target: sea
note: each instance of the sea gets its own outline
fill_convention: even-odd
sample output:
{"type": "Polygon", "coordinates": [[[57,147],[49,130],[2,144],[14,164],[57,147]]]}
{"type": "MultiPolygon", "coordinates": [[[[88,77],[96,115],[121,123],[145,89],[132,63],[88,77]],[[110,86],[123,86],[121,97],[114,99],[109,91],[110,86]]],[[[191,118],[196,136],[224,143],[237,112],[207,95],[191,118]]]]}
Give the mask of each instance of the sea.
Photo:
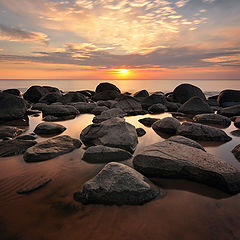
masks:
{"type": "MultiPolygon", "coordinates": [[[[81,189],[84,183],[95,176],[103,168],[106,163],[94,163],[81,160],[86,147],[82,147],[72,152],[47,161],[31,163],[24,162],[22,155],[11,157],[0,158],[0,240],[50,240],[54,239],[61,240],[134,240],[240,240],[240,194],[232,195],[227,194],[215,188],[202,184],[182,179],[151,178],[152,182],[167,193],[164,198],[158,198],[141,206],[107,206],[96,204],[84,205],[73,200],[73,194],[81,189]],[[17,190],[36,184],[43,177],[52,179],[52,181],[42,188],[29,194],[23,195],[18,194],[17,190]]],[[[215,95],[225,89],[240,89],[240,80],[18,80],[0,80],[0,89],[17,88],[24,92],[32,85],[43,85],[54,86],[64,91],[89,89],[93,91],[100,82],[111,82],[120,88],[122,92],[128,92],[132,93],[144,89],[153,92],[157,91],[170,92],[181,83],[190,83],[199,87],[209,96],[215,95]]],[[[236,130],[233,124],[229,128],[220,128],[232,137],[231,141],[223,144],[219,143],[200,142],[206,151],[228,162],[240,170],[240,164],[231,152],[234,147],[240,143],[240,137],[235,134],[236,130]]],[[[171,116],[170,112],[155,115],[133,116],[124,118],[137,128],[141,127],[146,131],[146,135],[138,139],[139,142],[134,154],[138,153],[146,146],[167,139],[169,135],[158,135],[150,128],[144,126],[138,120],[145,117],[151,117],[162,118],[171,116]]],[[[67,135],[79,139],[81,131],[87,126],[92,123],[93,115],[89,114],[81,114],[74,119],[58,122],[68,129],[60,135],[67,135]]],[[[36,126],[42,122],[42,116],[29,116],[29,126],[23,128],[26,134],[32,133],[36,126]]],[[[41,142],[53,136],[37,136],[37,141],[41,142]]],[[[121,162],[132,167],[132,159],[121,162]]],[[[181,123],[187,119],[180,119],[181,123]]]]}

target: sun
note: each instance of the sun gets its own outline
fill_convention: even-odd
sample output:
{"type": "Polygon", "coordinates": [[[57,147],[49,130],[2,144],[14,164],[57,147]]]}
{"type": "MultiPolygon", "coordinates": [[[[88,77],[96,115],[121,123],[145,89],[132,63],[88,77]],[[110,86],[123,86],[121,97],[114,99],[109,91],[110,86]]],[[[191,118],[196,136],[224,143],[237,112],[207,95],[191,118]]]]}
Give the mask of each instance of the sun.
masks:
{"type": "Polygon", "coordinates": [[[127,69],[118,69],[119,73],[124,74],[130,73],[129,72],[129,70],[127,69]]]}

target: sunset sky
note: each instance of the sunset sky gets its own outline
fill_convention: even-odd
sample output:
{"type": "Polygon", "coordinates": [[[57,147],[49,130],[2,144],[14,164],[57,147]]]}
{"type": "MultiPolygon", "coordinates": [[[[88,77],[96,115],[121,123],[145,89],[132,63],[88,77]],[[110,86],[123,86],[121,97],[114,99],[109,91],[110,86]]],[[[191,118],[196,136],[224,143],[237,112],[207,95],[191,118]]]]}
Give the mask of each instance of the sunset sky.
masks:
{"type": "Polygon", "coordinates": [[[134,0],[130,1],[124,0],[67,0],[0,0],[0,79],[12,78],[61,79],[188,79],[240,79],[240,0],[134,0]]]}

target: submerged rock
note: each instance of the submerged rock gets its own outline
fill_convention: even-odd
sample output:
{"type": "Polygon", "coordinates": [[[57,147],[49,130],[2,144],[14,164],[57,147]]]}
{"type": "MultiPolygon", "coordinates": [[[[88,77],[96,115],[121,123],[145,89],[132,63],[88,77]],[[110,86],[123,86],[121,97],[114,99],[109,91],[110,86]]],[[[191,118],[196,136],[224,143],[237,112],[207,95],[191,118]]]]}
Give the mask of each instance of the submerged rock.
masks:
{"type": "Polygon", "coordinates": [[[173,100],[177,102],[182,103],[182,104],[189,100],[190,98],[194,97],[198,97],[202,99],[202,100],[206,100],[206,98],[204,94],[201,89],[193,85],[189,84],[181,84],[174,89],[173,94],[173,100]]]}
{"type": "Polygon", "coordinates": [[[221,115],[228,116],[226,117],[231,117],[240,115],[240,103],[239,105],[228,107],[220,109],[217,113],[221,115]]]}
{"type": "Polygon", "coordinates": [[[95,163],[112,162],[119,161],[123,161],[128,159],[132,157],[132,156],[128,151],[118,148],[114,148],[101,145],[97,145],[99,146],[94,146],[90,147],[85,151],[82,159],[89,162],[95,163]]]}
{"type": "Polygon", "coordinates": [[[180,135],[190,138],[194,140],[207,141],[226,142],[230,141],[232,138],[227,135],[224,131],[217,128],[208,126],[201,124],[188,122],[184,122],[178,129],[177,134],[180,135]]]}
{"type": "Polygon", "coordinates": [[[122,118],[127,115],[121,108],[114,108],[107,110],[103,111],[100,115],[97,115],[97,116],[93,118],[93,122],[95,123],[99,123],[109,119],[113,117],[120,117],[122,118]]]}
{"type": "Polygon", "coordinates": [[[156,143],[145,148],[142,152],[135,156],[133,163],[135,169],[147,176],[175,178],[185,178],[212,186],[213,186],[231,194],[235,194],[240,192],[240,171],[228,163],[216,157],[197,148],[188,146],[187,145],[167,140],[167,141],[156,143]]]}
{"type": "Polygon", "coordinates": [[[65,131],[66,129],[65,127],[59,124],[53,123],[49,123],[43,122],[45,123],[41,123],[37,125],[34,131],[35,133],[40,135],[43,134],[59,134],[65,131]]]}
{"type": "Polygon", "coordinates": [[[39,143],[32,147],[28,148],[26,152],[24,153],[23,157],[26,162],[35,162],[47,160],[54,158],[60,155],[68,153],[81,146],[81,142],[77,139],[72,138],[69,136],[65,135],[63,136],[55,137],[39,143]]]}
{"type": "Polygon", "coordinates": [[[240,161],[240,144],[236,146],[232,151],[232,152],[236,158],[237,159],[240,161]]]}
{"type": "Polygon", "coordinates": [[[33,146],[37,143],[36,141],[28,140],[14,139],[16,140],[8,140],[0,142],[0,157],[7,157],[11,156],[20,155],[24,153],[28,148],[33,146]]]}
{"type": "Polygon", "coordinates": [[[231,124],[231,120],[227,117],[217,114],[201,114],[194,116],[193,119],[195,122],[205,124],[213,124],[225,127],[229,127],[231,124]]]}
{"type": "Polygon", "coordinates": [[[22,135],[17,137],[16,139],[23,140],[34,140],[37,138],[33,135],[28,134],[26,135],[22,135]]]}
{"type": "Polygon", "coordinates": [[[111,147],[119,148],[132,152],[134,151],[137,145],[138,141],[136,130],[134,126],[128,123],[122,118],[112,118],[110,119],[98,124],[92,124],[85,128],[81,133],[80,137],[83,142],[86,146],[99,145],[103,145],[111,147]]]}
{"type": "Polygon", "coordinates": [[[155,198],[159,195],[159,189],[156,187],[147,179],[144,176],[133,169],[125,165],[118,163],[109,163],[92,179],[85,183],[81,192],[74,193],[74,199],[83,203],[87,204],[91,203],[113,205],[111,204],[121,205],[125,204],[128,205],[136,205],[143,204],[155,198]]]}
{"type": "Polygon", "coordinates": [[[141,137],[145,135],[146,133],[146,131],[142,128],[137,128],[136,130],[138,137],[141,137]]]}
{"type": "Polygon", "coordinates": [[[147,127],[151,127],[153,124],[155,122],[161,119],[157,118],[154,118],[146,117],[148,118],[139,119],[138,121],[143,124],[143,125],[147,127]]]}
{"type": "Polygon", "coordinates": [[[181,125],[179,121],[175,118],[171,117],[167,117],[153,123],[152,127],[153,129],[156,133],[161,132],[171,134],[175,134],[180,126],[181,125]]]}
{"type": "Polygon", "coordinates": [[[7,137],[12,138],[13,138],[23,133],[24,131],[25,130],[16,127],[8,126],[0,126],[0,139],[3,139],[7,137]]]}

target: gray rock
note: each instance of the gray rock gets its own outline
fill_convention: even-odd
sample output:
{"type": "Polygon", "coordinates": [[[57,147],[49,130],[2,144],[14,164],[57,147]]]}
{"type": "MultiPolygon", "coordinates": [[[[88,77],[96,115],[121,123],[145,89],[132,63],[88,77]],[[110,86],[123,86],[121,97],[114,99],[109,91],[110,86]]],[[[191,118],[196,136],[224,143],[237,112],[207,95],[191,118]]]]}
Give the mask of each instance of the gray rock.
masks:
{"type": "Polygon", "coordinates": [[[144,125],[144,126],[151,127],[153,124],[155,122],[161,119],[155,118],[149,118],[151,117],[147,118],[139,119],[138,121],[144,125]]]}
{"type": "Polygon", "coordinates": [[[107,100],[105,101],[101,100],[97,102],[97,105],[100,106],[106,106],[108,108],[115,108],[115,106],[117,103],[117,101],[113,100],[107,100]]]}
{"type": "Polygon", "coordinates": [[[22,140],[34,140],[37,138],[35,136],[28,134],[26,135],[19,136],[15,139],[22,140]]]}
{"type": "Polygon", "coordinates": [[[79,113],[79,112],[74,106],[68,105],[48,105],[44,107],[43,106],[42,112],[44,117],[49,115],[58,117],[65,116],[74,115],[78,115],[79,113]]]}
{"type": "Polygon", "coordinates": [[[40,99],[39,98],[39,103],[43,103],[50,104],[57,102],[61,99],[62,95],[58,92],[52,92],[48,93],[45,95],[40,99]]]}
{"type": "Polygon", "coordinates": [[[236,158],[237,159],[240,161],[240,144],[236,146],[232,151],[232,152],[236,158]]]}
{"type": "Polygon", "coordinates": [[[92,96],[92,100],[94,101],[105,100],[113,100],[117,98],[120,94],[118,91],[111,90],[107,90],[105,91],[96,93],[92,96]]]}
{"type": "Polygon", "coordinates": [[[112,91],[115,91],[119,93],[121,93],[120,89],[113,84],[106,82],[102,82],[104,83],[100,83],[96,88],[96,93],[104,92],[105,91],[110,91],[108,90],[112,91]]]}
{"type": "Polygon", "coordinates": [[[148,110],[149,112],[155,114],[162,113],[167,111],[167,107],[160,103],[156,104],[155,104],[149,107],[148,110]]]}
{"type": "Polygon", "coordinates": [[[135,156],[133,163],[135,169],[147,176],[178,178],[185,178],[212,186],[220,189],[228,193],[233,194],[240,192],[240,171],[228,163],[216,157],[197,148],[194,148],[186,145],[171,141],[164,141],[146,147],[142,152],[135,156]]]}
{"type": "Polygon", "coordinates": [[[99,115],[97,115],[97,116],[93,118],[93,122],[95,123],[99,123],[109,119],[113,117],[120,117],[122,118],[127,115],[121,108],[111,108],[113,109],[109,109],[104,111],[99,115]]]}
{"type": "Polygon", "coordinates": [[[109,110],[109,108],[105,106],[98,106],[94,108],[91,113],[95,115],[99,115],[104,111],[109,110]]]}
{"type": "Polygon", "coordinates": [[[32,110],[38,110],[42,111],[43,108],[47,106],[49,106],[45,103],[36,103],[32,105],[32,110]]]}
{"type": "Polygon", "coordinates": [[[175,118],[171,117],[168,117],[164,118],[155,122],[152,126],[153,130],[157,133],[161,132],[169,134],[175,134],[180,126],[181,125],[179,121],[175,118]]]}
{"type": "Polygon", "coordinates": [[[21,98],[17,96],[10,94],[2,92],[0,92],[0,121],[14,120],[17,119],[23,118],[26,113],[27,109],[25,103],[25,101],[21,98]]]}
{"type": "Polygon", "coordinates": [[[17,89],[5,89],[7,90],[3,90],[3,92],[17,96],[21,96],[21,92],[17,89]]]}
{"type": "Polygon", "coordinates": [[[200,149],[204,151],[206,150],[197,142],[191,139],[187,138],[186,137],[177,135],[178,136],[173,136],[167,139],[169,141],[171,141],[186,145],[192,147],[200,149]]]}
{"type": "Polygon", "coordinates": [[[72,105],[78,110],[80,114],[85,113],[92,113],[92,110],[98,106],[94,103],[78,102],[76,103],[70,104],[72,105]]]}
{"type": "Polygon", "coordinates": [[[154,93],[149,96],[143,99],[142,103],[142,107],[145,109],[147,109],[151,106],[155,104],[161,103],[161,104],[165,105],[167,101],[165,95],[162,93],[154,93]]]}
{"type": "Polygon", "coordinates": [[[28,148],[26,152],[24,153],[23,157],[26,162],[36,162],[48,160],[64,154],[68,153],[81,146],[81,142],[77,139],[71,138],[70,136],[64,135],[53,138],[47,140],[39,143],[32,147],[28,148]]]}
{"type": "Polygon", "coordinates": [[[147,90],[143,90],[136,92],[134,95],[134,97],[139,98],[144,98],[149,96],[149,94],[147,90]]]}
{"type": "Polygon", "coordinates": [[[201,114],[194,116],[193,119],[196,123],[209,124],[213,124],[225,127],[229,127],[231,124],[231,120],[227,117],[217,114],[201,114]]]}
{"type": "Polygon", "coordinates": [[[11,156],[20,155],[24,153],[28,148],[33,146],[38,142],[30,140],[24,140],[16,139],[14,140],[8,140],[0,142],[0,157],[7,157],[11,156]]]}
{"type": "Polygon", "coordinates": [[[142,128],[137,128],[136,130],[138,137],[141,137],[145,135],[146,133],[146,131],[142,128]]]}
{"type": "Polygon", "coordinates": [[[194,140],[206,141],[225,142],[227,142],[231,140],[232,138],[228,136],[225,132],[217,128],[208,126],[201,124],[188,122],[184,122],[178,129],[177,134],[180,135],[190,138],[194,140]]]}
{"type": "Polygon", "coordinates": [[[235,131],[231,131],[231,134],[236,137],[240,137],[240,130],[233,130],[235,131]]]}
{"type": "Polygon", "coordinates": [[[80,137],[83,142],[86,146],[99,145],[103,145],[111,147],[119,148],[132,152],[134,151],[138,142],[138,140],[136,130],[134,126],[128,123],[122,118],[112,118],[110,119],[98,124],[92,124],[85,128],[81,133],[80,137]]]}
{"type": "Polygon", "coordinates": [[[76,102],[88,102],[85,96],[82,94],[78,92],[70,91],[72,92],[69,92],[63,95],[59,100],[59,102],[63,103],[64,104],[70,104],[76,102]]]}
{"type": "Polygon", "coordinates": [[[227,107],[235,105],[239,105],[240,103],[240,91],[238,90],[223,90],[218,96],[217,101],[219,102],[220,106],[225,107],[227,107]]]}
{"type": "Polygon", "coordinates": [[[217,113],[221,115],[228,116],[226,117],[231,117],[240,115],[240,103],[239,105],[228,107],[220,109],[217,113]]]}
{"type": "Polygon", "coordinates": [[[133,169],[125,165],[118,163],[109,163],[92,179],[85,183],[81,192],[74,193],[74,199],[81,202],[85,204],[93,203],[102,204],[113,205],[111,204],[121,205],[125,204],[128,205],[136,205],[143,204],[155,198],[159,195],[159,190],[147,179],[144,176],[133,169]]]}
{"type": "Polygon", "coordinates": [[[192,98],[191,98],[187,101],[180,107],[178,111],[184,113],[189,114],[193,114],[193,115],[197,114],[206,113],[213,113],[213,111],[209,105],[208,106],[207,102],[198,97],[194,97],[192,98]]]}
{"type": "Polygon", "coordinates": [[[118,148],[114,148],[101,145],[97,145],[99,146],[94,146],[90,147],[85,151],[82,159],[88,162],[97,163],[113,162],[118,161],[123,161],[128,159],[132,157],[132,156],[128,151],[118,148]]]}
{"type": "Polygon", "coordinates": [[[67,129],[63,126],[59,124],[53,123],[44,122],[39,124],[38,124],[35,129],[34,132],[35,133],[39,135],[44,134],[42,135],[47,134],[60,134],[66,130],[67,129]]]}
{"type": "Polygon", "coordinates": [[[177,112],[179,108],[179,104],[172,102],[167,101],[165,105],[166,106],[168,111],[171,112],[177,112]]]}
{"type": "Polygon", "coordinates": [[[234,125],[236,128],[240,128],[240,117],[239,116],[235,118],[234,125]]]}
{"type": "Polygon", "coordinates": [[[182,104],[189,100],[191,98],[196,96],[197,97],[201,98],[202,100],[206,100],[206,98],[204,94],[201,89],[193,85],[189,84],[181,84],[174,89],[173,94],[173,100],[177,102],[182,103],[182,104]]]}
{"type": "Polygon", "coordinates": [[[23,133],[24,131],[25,130],[16,127],[6,126],[0,126],[0,139],[7,138],[5,137],[13,138],[23,133]]]}

